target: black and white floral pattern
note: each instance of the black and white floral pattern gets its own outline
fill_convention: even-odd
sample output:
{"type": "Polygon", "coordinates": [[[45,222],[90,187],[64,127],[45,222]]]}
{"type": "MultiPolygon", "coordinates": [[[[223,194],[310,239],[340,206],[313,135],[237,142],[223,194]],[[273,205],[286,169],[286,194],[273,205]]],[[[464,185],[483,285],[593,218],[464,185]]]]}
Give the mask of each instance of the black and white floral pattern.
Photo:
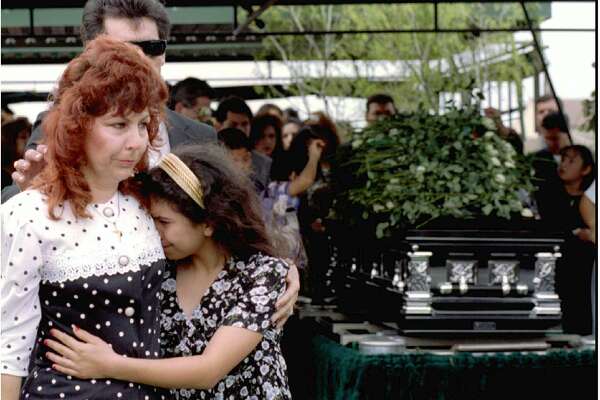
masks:
{"type": "Polygon", "coordinates": [[[286,367],[279,345],[281,332],[275,329],[270,320],[275,310],[276,299],[284,292],[288,266],[279,259],[258,254],[245,261],[231,259],[226,265],[209,288],[189,320],[179,305],[176,296],[176,268],[173,264],[168,268],[162,286],[161,349],[164,357],[188,356],[201,354],[219,327],[224,326],[235,326],[261,333],[263,338],[254,351],[247,357],[211,390],[181,389],[173,391],[177,399],[251,399],[255,400],[272,399],[290,399],[291,395],[288,387],[286,367]]]}

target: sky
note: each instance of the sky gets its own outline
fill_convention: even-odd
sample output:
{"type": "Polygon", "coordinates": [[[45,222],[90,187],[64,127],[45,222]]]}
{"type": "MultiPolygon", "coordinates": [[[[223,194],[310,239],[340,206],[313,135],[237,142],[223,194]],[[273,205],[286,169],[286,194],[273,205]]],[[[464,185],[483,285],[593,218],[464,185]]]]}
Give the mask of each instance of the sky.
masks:
{"type": "MultiPolygon", "coordinates": [[[[543,32],[541,37],[542,45],[546,47],[545,54],[551,78],[558,96],[564,99],[579,99],[588,98],[595,86],[595,70],[592,65],[596,57],[595,32],[543,32]]],[[[232,83],[237,79],[251,78],[247,64],[225,63],[167,63],[162,70],[163,77],[169,81],[174,81],[189,76],[195,76],[205,79],[213,86],[222,86],[232,83]]],[[[1,70],[2,90],[13,90],[24,85],[14,85],[15,81],[26,81],[29,89],[48,92],[64,68],[64,65],[5,65],[1,70]]],[[[553,2],[552,7],[552,17],[542,24],[543,28],[595,28],[595,2],[553,2]]],[[[34,120],[37,114],[47,106],[43,103],[13,104],[11,107],[17,115],[26,115],[30,120],[34,120]]],[[[364,105],[360,101],[350,106],[347,114],[355,114],[364,105]]],[[[531,34],[527,32],[516,33],[517,40],[531,40],[531,34]]],[[[260,102],[251,102],[251,108],[256,109],[260,106],[260,102]]],[[[525,101],[532,98],[533,94],[525,91],[525,101]]],[[[279,104],[285,107],[295,104],[284,101],[279,104]]],[[[298,109],[302,106],[301,100],[297,99],[298,109]]],[[[320,106],[311,99],[317,110],[320,106]]],[[[341,114],[338,118],[345,118],[341,114]]]]}

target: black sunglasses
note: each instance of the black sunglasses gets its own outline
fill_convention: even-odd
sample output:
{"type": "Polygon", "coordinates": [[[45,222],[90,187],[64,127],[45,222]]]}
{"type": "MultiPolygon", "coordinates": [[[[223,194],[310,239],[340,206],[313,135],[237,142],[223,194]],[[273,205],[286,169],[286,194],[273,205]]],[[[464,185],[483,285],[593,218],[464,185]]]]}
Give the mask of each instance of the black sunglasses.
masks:
{"type": "Polygon", "coordinates": [[[154,57],[162,55],[166,52],[167,42],[166,40],[146,40],[144,41],[132,41],[129,42],[141,48],[144,53],[145,54],[150,57],[154,57]]]}

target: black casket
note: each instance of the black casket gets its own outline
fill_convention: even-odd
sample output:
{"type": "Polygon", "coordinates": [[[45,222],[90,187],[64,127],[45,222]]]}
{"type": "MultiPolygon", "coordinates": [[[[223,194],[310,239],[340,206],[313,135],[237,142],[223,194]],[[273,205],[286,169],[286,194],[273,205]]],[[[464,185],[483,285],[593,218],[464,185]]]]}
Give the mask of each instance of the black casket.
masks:
{"type": "Polygon", "coordinates": [[[561,313],[560,301],[555,290],[555,271],[563,239],[561,235],[548,232],[534,220],[509,230],[509,224],[465,227],[464,221],[447,222],[419,230],[408,230],[392,239],[383,240],[369,239],[367,235],[357,235],[357,230],[338,232],[336,243],[335,269],[338,273],[336,292],[340,309],[358,320],[397,322],[402,334],[512,334],[536,334],[560,331],[561,313]]]}

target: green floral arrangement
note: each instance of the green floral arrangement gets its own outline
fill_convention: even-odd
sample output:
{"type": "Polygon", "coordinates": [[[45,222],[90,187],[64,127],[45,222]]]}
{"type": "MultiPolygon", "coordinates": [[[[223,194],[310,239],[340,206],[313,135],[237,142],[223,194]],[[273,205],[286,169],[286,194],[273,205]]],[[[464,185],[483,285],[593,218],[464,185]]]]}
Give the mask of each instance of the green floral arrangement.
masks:
{"type": "Polygon", "coordinates": [[[494,122],[490,119],[480,116],[476,108],[459,109],[454,107],[444,114],[434,115],[424,110],[408,114],[401,114],[389,119],[380,121],[354,134],[351,139],[351,149],[344,160],[340,160],[342,168],[352,173],[351,183],[338,194],[333,210],[334,218],[348,222],[358,217],[370,221],[376,221],[376,237],[381,238],[407,226],[419,227],[436,218],[449,216],[461,219],[474,218],[481,216],[496,216],[509,219],[515,216],[532,217],[531,211],[523,206],[520,193],[531,193],[533,172],[530,160],[517,153],[511,145],[497,134],[494,122]]]}

